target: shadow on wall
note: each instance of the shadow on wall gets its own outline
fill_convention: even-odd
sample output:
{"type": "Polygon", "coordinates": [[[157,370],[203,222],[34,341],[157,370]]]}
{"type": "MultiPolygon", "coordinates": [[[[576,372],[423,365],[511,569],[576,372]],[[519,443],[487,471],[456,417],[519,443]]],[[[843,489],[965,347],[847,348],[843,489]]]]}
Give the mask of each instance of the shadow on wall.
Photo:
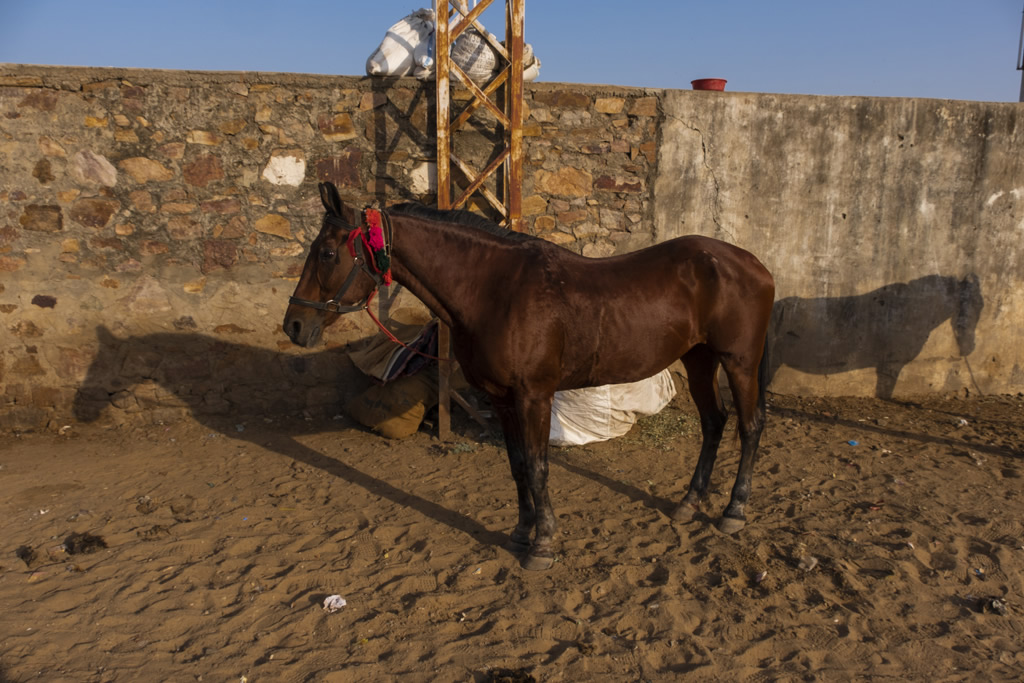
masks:
{"type": "Polygon", "coordinates": [[[809,298],[789,297],[775,302],[770,333],[770,378],[784,365],[806,373],[825,375],[873,367],[876,372],[875,397],[891,399],[900,371],[918,356],[932,331],[949,320],[961,356],[966,357],[974,350],[976,328],[984,303],[978,277],[971,274],[961,280],[951,276],[930,275],[904,283],[890,284],[863,295],[831,298],[809,298]]]}
{"type": "Polygon", "coordinates": [[[163,409],[180,411],[184,405],[195,417],[220,415],[245,416],[281,416],[298,413],[310,408],[337,412],[344,387],[340,386],[340,378],[353,376],[351,363],[343,349],[332,349],[313,354],[292,355],[230,342],[196,333],[160,333],[120,338],[101,325],[97,330],[99,349],[75,398],[73,410],[76,419],[86,422],[98,420],[106,409],[117,408],[129,413],[163,409]]]}

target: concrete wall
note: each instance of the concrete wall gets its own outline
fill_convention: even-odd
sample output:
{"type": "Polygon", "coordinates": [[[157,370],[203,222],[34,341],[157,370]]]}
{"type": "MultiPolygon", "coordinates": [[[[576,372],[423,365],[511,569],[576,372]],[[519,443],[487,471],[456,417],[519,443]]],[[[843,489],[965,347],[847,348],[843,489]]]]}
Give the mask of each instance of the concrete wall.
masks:
{"type": "Polygon", "coordinates": [[[788,96],[738,93],[699,98],[689,92],[665,92],[653,221],[658,240],[689,232],[702,232],[748,247],[776,274],[777,294],[773,340],[774,390],[786,393],[883,396],[935,392],[1011,393],[1024,388],[1024,348],[1019,342],[1024,306],[1024,249],[1024,109],[1022,105],[910,99],[788,96]]]}
{"type": "MultiPolygon", "coordinates": [[[[315,183],[330,178],[355,205],[411,198],[432,202],[432,91],[417,82],[279,74],[136,71],[2,65],[0,80],[0,428],[58,428],[72,420],[159,420],[194,415],[335,414],[344,395],[365,385],[344,354],[346,345],[374,333],[366,316],[350,315],[329,330],[324,347],[309,352],[293,347],[279,329],[286,302],[321,214],[315,183]]],[[[1020,317],[1021,137],[1016,124],[1021,105],[890,99],[822,98],[535,83],[527,88],[525,212],[531,232],[594,257],[624,251],[687,232],[712,234],[753,250],[777,276],[779,302],[773,338],[774,389],[786,392],[883,395],[957,391],[1014,392],[1024,389],[1021,352],[1016,340],[1020,317]]],[[[460,155],[482,168],[494,144],[494,124],[483,117],[455,142],[460,155]]],[[[383,301],[386,312],[406,305],[401,296],[383,301]]]]}

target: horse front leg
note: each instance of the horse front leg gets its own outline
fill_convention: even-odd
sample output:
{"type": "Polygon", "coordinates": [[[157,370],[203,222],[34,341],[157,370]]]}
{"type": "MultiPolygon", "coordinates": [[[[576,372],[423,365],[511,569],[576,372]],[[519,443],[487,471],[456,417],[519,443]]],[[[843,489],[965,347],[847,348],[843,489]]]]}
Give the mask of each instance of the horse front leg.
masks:
{"type": "Polygon", "coordinates": [[[518,506],[518,522],[504,545],[505,549],[517,554],[522,554],[529,551],[531,544],[531,537],[535,526],[536,512],[529,485],[526,451],[522,434],[521,420],[517,416],[514,405],[510,402],[492,396],[492,402],[501,423],[512,476],[516,486],[518,506]]]}
{"type": "Polygon", "coordinates": [[[509,459],[519,498],[519,522],[510,537],[509,549],[529,549],[521,561],[523,568],[529,570],[546,570],[554,563],[553,539],[557,526],[547,487],[548,471],[548,448],[552,395],[534,397],[517,397],[506,404],[502,419],[509,459]],[[532,529],[535,533],[533,542],[529,545],[529,534],[532,529]]]}

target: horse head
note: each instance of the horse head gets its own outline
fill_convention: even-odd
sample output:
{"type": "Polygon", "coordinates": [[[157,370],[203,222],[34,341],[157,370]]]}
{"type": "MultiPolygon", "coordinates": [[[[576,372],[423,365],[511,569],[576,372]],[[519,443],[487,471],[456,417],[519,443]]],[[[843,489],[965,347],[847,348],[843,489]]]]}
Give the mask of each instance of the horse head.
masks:
{"type": "Polygon", "coordinates": [[[295,344],[309,348],[317,343],[324,329],[335,321],[341,313],[362,309],[378,285],[365,268],[359,268],[365,261],[361,251],[358,256],[349,244],[349,235],[359,227],[355,214],[345,207],[334,184],[326,182],[319,185],[321,199],[326,211],[319,233],[312,243],[296,288],[290,300],[283,323],[283,330],[295,344]]]}
{"type": "Polygon", "coordinates": [[[956,310],[952,318],[951,322],[958,347],[961,356],[966,356],[973,352],[975,345],[975,333],[984,303],[978,275],[971,273],[957,283],[956,290],[956,310]]]}

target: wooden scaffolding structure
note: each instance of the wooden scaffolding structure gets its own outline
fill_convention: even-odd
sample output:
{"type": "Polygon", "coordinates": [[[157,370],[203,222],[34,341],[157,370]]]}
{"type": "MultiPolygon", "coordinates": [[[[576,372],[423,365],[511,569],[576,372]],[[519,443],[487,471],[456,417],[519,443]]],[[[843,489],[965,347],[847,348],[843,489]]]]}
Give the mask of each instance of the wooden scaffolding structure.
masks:
{"type": "MultiPolygon", "coordinates": [[[[501,223],[512,230],[522,230],[523,104],[523,73],[525,0],[505,0],[505,44],[495,41],[479,22],[480,15],[494,0],[479,0],[471,10],[465,0],[437,0],[435,21],[436,49],[437,204],[439,209],[463,208],[474,194],[480,194],[502,217],[501,223]],[[482,170],[474,169],[453,151],[453,136],[480,108],[484,108],[496,118],[502,129],[502,148],[482,170]],[[500,57],[502,66],[488,83],[478,84],[450,59],[450,49],[455,40],[473,26],[500,57]],[[452,75],[456,83],[470,92],[469,104],[453,118],[451,104],[452,75]],[[454,165],[466,182],[462,191],[453,197],[455,188],[451,172],[454,165]],[[493,175],[497,191],[493,191],[484,184],[493,175]]],[[[454,399],[475,416],[475,411],[451,388],[450,377],[453,363],[441,361],[439,365],[439,434],[443,439],[450,434],[450,399],[454,399]]],[[[439,329],[439,356],[445,360],[451,357],[449,329],[442,323],[439,329]]]]}

